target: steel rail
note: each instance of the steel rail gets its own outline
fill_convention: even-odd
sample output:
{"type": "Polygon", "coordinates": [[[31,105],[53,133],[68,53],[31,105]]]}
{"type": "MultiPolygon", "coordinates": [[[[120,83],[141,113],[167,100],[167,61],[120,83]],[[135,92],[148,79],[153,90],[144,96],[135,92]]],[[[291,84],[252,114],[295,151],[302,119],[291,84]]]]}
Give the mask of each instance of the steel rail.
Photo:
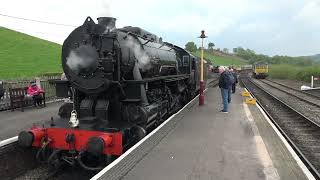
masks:
{"type": "Polygon", "coordinates": [[[315,106],[319,108],[320,108],[320,105],[311,101],[305,99],[300,97],[299,96],[289,92],[273,85],[264,81],[258,81],[261,82],[273,88],[285,93],[298,99],[301,101],[302,101],[309,104],[313,106],[315,106]]]}
{"type": "Polygon", "coordinates": [[[276,84],[284,87],[297,92],[302,93],[309,96],[320,100],[320,96],[312,94],[308,92],[297,89],[289,86],[282,83],[277,82],[269,79],[264,79],[264,81],[268,81],[268,82],[276,84]]]}

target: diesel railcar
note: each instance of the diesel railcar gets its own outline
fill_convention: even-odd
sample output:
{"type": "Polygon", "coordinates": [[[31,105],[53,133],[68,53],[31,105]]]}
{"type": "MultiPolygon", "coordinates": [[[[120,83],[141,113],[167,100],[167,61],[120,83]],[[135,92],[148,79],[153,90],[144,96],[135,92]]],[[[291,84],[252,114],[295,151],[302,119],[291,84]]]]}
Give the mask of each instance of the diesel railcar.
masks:
{"type": "Polygon", "coordinates": [[[254,63],[253,68],[253,77],[259,79],[265,79],[268,75],[268,64],[265,62],[256,62],[258,63],[254,63]]]}

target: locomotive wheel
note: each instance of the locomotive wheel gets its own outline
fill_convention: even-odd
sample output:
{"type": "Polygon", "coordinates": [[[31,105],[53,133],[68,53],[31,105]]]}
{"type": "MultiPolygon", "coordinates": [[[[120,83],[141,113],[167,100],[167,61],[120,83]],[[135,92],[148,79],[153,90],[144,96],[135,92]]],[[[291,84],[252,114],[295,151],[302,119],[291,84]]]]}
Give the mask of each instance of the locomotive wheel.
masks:
{"type": "Polygon", "coordinates": [[[188,91],[184,91],[183,95],[182,93],[182,98],[183,100],[181,105],[183,106],[188,103],[190,98],[189,99],[189,95],[188,91]]]}
{"type": "Polygon", "coordinates": [[[39,163],[43,163],[47,162],[47,160],[50,156],[51,151],[52,152],[48,147],[49,146],[45,146],[41,148],[37,151],[36,158],[37,159],[39,163]]]}
{"type": "Polygon", "coordinates": [[[58,170],[63,164],[63,160],[62,159],[63,155],[62,150],[55,150],[50,156],[48,159],[48,164],[50,169],[54,170],[58,170]]]}
{"type": "Polygon", "coordinates": [[[130,140],[132,144],[133,145],[140,141],[141,139],[145,137],[146,133],[146,130],[140,126],[135,126],[131,128],[130,129],[130,140]]]}

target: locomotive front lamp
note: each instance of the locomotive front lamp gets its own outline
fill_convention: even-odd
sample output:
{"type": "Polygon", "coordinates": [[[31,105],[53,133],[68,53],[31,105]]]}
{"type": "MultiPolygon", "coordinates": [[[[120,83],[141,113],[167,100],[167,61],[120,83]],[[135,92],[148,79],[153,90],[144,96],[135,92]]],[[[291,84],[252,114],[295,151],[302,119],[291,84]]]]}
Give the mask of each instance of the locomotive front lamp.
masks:
{"type": "Polygon", "coordinates": [[[199,102],[199,106],[205,105],[204,104],[204,87],[205,89],[204,80],[204,66],[203,68],[204,60],[203,58],[204,54],[204,49],[203,44],[204,40],[207,36],[205,35],[205,31],[203,30],[202,29],[201,34],[199,38],[201,38],[202,45],[201,46],[201,63],[200,80],[200,87],[199,102]]]}

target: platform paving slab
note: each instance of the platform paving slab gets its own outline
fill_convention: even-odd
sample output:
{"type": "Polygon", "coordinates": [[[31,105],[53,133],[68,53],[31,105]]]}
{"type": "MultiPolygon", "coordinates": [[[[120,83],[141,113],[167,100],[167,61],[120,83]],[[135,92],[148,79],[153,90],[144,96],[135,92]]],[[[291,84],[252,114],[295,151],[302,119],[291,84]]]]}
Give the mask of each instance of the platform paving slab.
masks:
{"type": "Polygon", "coordinates": [[[22,113],[19,109],[14,111],[1,111],[0,114],[0,141],[13,137],[18,135],[18,133],[31,127],[35,124],[39,125],[40,124],[47,123],[49,122],[51,117],[57,117],[59,108],[62,104],[64,102],[52,102],[54,103],[49,103],[45,106],[47,107],[36,109],[38,108],[33,107],[29,107],[24,110],[22,113]]]}
{"type": "Polygon", "coordinates": [[[261,136],[255,131],[244,110],[243,99],[240,95],[242,89],[238,88],[237,93],[233,95],[232,101],[230,105],[230,111],[228,114],[220,113],[221,107],[221,100],[219,88],[210,88],[206,94],[206,103],[204,107],[194,106],[187,112],[182,120],[146,155],[127,173],[120,179],[129,180],[146,180],[150,179],[155,180],[172,179],[176,180],[213,179],[220,179],[229,180],[239,179],[248,180],[271,179],[307,179],[293,158],[282,144],[280,139],[273,131],[270,125],[266,123],[264,118],[253,105],[249,107],[259,132],[261,128],[261,136]],[[264,144],[264,138],[266,138],[266,142],[264,144]]]}
{"type": "Polygon", "coordinates": [[[281,178],[282,179],[295,180],[306,179],[305,175],[300,168],[295,160],[292,156],[287,148],[281,140],[277,134],[272,128],[268,122],[260,111],[257,107],[258,106],[249,106],[250,111],[253,117],[258,128],[260,134],[263,140],[267,150],[272,160],[274,166],[277,170],[278,173],[281,178]]]}

